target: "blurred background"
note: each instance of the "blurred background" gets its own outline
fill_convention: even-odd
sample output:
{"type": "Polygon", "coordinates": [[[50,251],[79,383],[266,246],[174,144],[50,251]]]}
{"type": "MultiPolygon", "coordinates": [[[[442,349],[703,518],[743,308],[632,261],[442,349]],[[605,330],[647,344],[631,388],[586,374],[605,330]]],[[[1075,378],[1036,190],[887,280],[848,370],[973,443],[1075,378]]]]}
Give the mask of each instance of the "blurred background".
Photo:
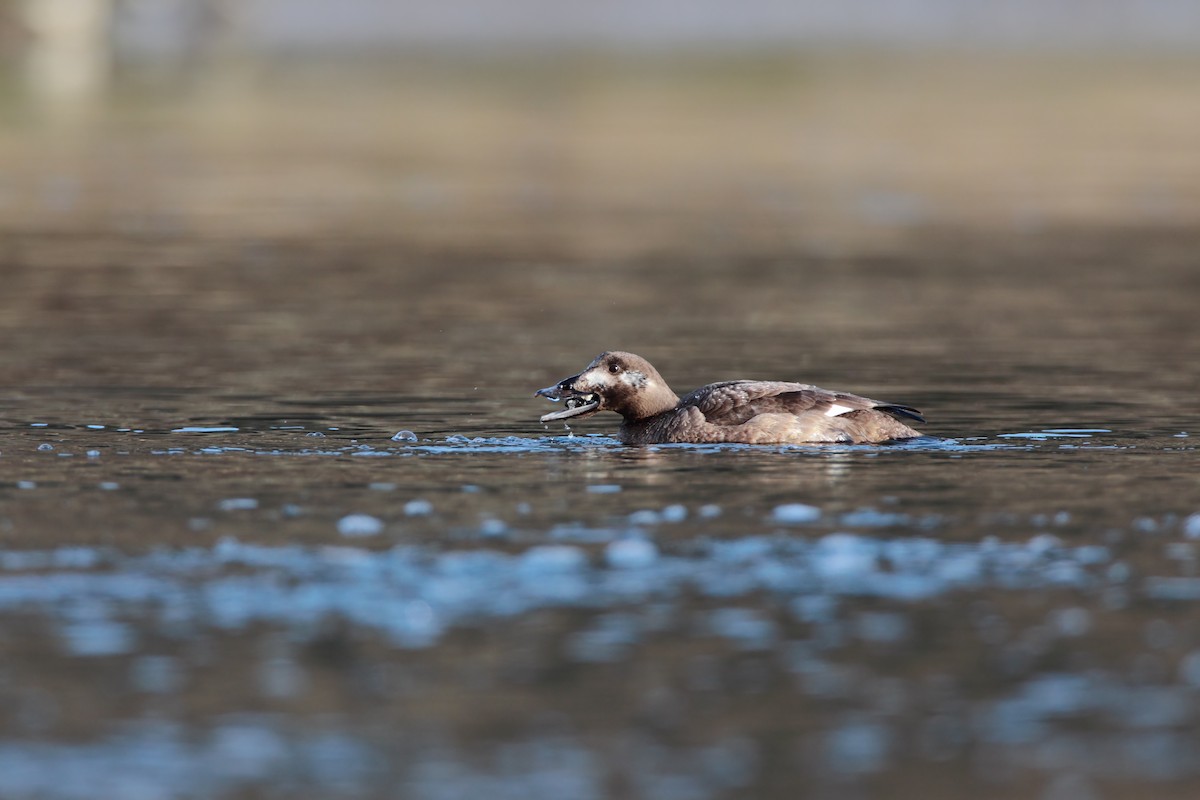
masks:
{"type": "Polygon", "coordinates": [[[591,3],[531,0],[0,0],[0,797],[347,797],[695,800],[889,797],[1070,800],[1200,797],[1200,484],[1195,466],[1196,368],[1200,358],[1200,8],[1196,0],[609,0],[591,3]],[[577,371],[605,348],[644,354],[678,391],[732,377],[800,380],[921,408],[931,438],[893,447],[620,447],[612,415],[545,427],[532,391],[577,371]]]}
{"type": "Polygon", "coordinates": [[[1176,224],[1197,219],[1200,188],[1200,108],[1194,90],[1200,41],[1200,9],[1186,0],[959,3],[948,0],[866,0],[854,3],[612,2],[583,7],[529,0],[432,4],[361,0],[5,0],[0,6],[0,46],[4,54],[1,198],[5,230],[92,229],[209,235],[376,234],[421,247],[599,255],[734,248],[784,252],[936,225],[966,225],[1013,230],[1060,224],[1176,224]]]}

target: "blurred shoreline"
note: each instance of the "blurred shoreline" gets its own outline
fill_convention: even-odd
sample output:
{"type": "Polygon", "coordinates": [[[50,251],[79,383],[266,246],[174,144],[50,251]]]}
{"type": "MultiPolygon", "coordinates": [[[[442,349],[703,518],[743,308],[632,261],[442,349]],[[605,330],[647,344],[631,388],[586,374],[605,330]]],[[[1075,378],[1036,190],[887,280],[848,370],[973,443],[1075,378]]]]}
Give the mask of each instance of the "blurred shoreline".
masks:
{"type": "Polygon", "coordinates": [[[111,79],[71,105],[10,83],[0,104],[1,207],[4,232],[106,232],[135,235],[251,238],[374,237],[429,251],[615,258],[657,253],[787,252],[863,246],[939,227],[1017,233],[1060,227],[1179,228],[1200,221],[1200,106],[1194,103],[1200,56],[1165,54],[900,52],[893,50],[790,51],[718,52],[682,51],[634,56],[601,51],[461,57],[427,52],[404,56],[222,58],[193,70],[128,66],[113,68],[111,79]]]}

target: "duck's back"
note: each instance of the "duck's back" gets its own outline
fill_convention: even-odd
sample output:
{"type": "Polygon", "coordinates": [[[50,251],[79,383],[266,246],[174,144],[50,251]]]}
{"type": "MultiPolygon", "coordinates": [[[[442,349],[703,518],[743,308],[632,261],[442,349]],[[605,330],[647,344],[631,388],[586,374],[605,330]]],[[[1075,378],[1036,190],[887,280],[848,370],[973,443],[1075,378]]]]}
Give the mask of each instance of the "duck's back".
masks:
{"type": "Polygon", "coordinates": [[[760,444],[771,443],[876,442],[920,436],[919,432],[900,421],[897,416],[921,421],[919,413],[908,407],[884,403],[852,394],[826,390],[812,385],[788,382],[742,380],[712,384],[698,389],[682,398],[677,408],[639,426],[629,426],[621,433],[627,441],[643,443],[662,442],[730,442],[760,444]]]}

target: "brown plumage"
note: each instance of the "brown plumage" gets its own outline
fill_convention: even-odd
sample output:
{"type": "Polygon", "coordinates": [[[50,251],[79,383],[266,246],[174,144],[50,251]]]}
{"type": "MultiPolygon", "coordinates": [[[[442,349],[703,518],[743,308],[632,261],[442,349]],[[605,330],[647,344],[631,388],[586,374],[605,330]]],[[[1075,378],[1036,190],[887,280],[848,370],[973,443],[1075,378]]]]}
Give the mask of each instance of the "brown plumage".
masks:
{"type": "Polygon", "coordinates": [[[801,383],[739,380],[709,384],[679,399],[649,362],[631,353],[614,351],[602,353],[578,374],[534,394],[555,400],[566,399],[567,409],[542,416],[542,422],[587,416],[602,410],[612,410],[624,418],[617,435],[625,444],[688,443],[871,443],[922,436],[898,418],[925,421],[915,409],[801,383]]]}

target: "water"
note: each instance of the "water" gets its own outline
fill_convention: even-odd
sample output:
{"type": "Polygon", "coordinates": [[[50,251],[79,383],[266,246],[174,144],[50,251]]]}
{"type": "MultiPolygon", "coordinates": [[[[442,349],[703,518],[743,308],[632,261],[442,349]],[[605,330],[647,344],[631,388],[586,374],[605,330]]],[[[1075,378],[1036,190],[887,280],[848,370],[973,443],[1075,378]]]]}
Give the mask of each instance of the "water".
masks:
{"type": "MultiPolygon", "coordinates": [[[[442,277],[329,301],[319,263],[250,288],[234,263],[210,281],[244,308],[230,316],[221,290],[135,264],[111,284],[73,293],[70,316],[37,310],[45,298],[23,272],[5,305],[23,346],[11,355],[0,437],[0,647],[3,651],[0,794],[89,797],[99,785],[123,797],[288,792],[308,796],[474,796],[708,798],[741,796],[838,796],[899,780],[907,791],[945,797],[967,784],[985,796],[1083,796],[1133,784],[1184,797],[1200,786],[1197,512],[1193,382],[1195,277],[1182,261],[1134,277],[1098,243],[1071,239],[1092,267],[1083,286],[1068,269],[1026,286],[1021,276],[1065,245],[1039,238],[1005,275],[978,276],[945,253],[903,252],[882,272],[870,260],[830,263],[818,257],[758,265],[751,287],[730,264],[661,263],[656,270],[544,263],[515,265],[453,265],[442,277]],[[927,438],[883,447],[620,446],[613,418],[545,428],[532,391],[616,346],[644,351],[679,389],[735,375],[800,379],[912,404],[928,414],[927,438]],[[168,339],[154,360],[141,337],[173,308],[208,340],[168,339]],[[162,281],[154,314],[114,315],[120,296],[139,275],[162,281]],[[648,313],[669,285],[686,313],[648,313]],[[471,276],[501,276],[485,290],[471,276]]],[[[359,273],[366,286],[406,280],[411,270],[379,265],[359,273]]]]}
{"type": "Polygon", "coordinates": [[[1049,82],[925,66],[898,72],[784,61],[737,73],[669,67],[646,83],[637,68],[604,82],[587,62],[529,90],[529,73],[393,70],[374,88],[329,77],[314,93],[202,91],[198,110],[168,106],[139,116],[136,96],[84,136],[11,143],[0,299],[0,797],[304,797],[523,798],[1194,797],[1200,794],[1200,535],[1195,364],[1200,363],[1195,182],[1194,74],[1183,64],[1120,81],[1084,68],[1049,82]],[[678,391],[735,376],[799,380],[918,407],[929,418],[924,439],[886,446],[620,446],[612,415],[544,427],[534,390],[575,372],[604,348],[646,355],[678,391]],[[77,186],[74,212],[36,201],[46,181],[77,186]]]}

